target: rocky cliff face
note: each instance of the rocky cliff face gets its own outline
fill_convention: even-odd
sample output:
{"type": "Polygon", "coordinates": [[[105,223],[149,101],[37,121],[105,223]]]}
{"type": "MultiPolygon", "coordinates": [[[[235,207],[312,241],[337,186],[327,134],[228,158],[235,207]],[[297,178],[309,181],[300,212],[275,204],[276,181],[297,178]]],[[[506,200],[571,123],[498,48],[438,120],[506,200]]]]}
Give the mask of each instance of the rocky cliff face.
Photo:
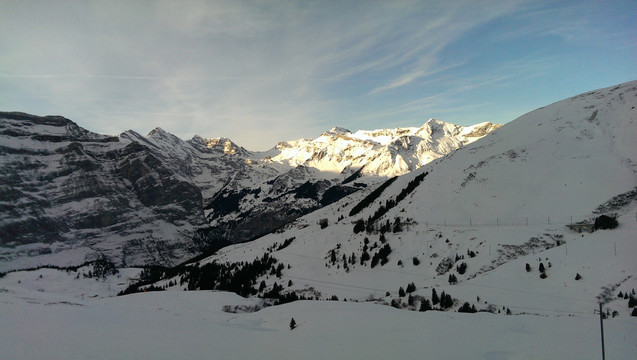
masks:
{"type": "Polygon", "coordinates": [[[197,254],[220,242],[241,242],[269,232],[300,216],[391,176],[403,174],[482,136],[498,126],[487,123],[468,128],[431,120],[421,127],[352,132],[336,128],[313,140],[299,140],[282,143],[266,153],[251,152],[224,138],[206,139],[197,135],[187,142],[159,128],[144,136],[129,130],[116,137],[95,134],[62,117],[54,116],[41,117],[22,113],[0,113],[0,270],[47,264],[64,265],[77,263],[97,252],[107,255],[120,264],[175,263],[197,254]]]}
{"type": "Polygon", "coordinates": [[[104,253],[122,263],[139,264],[150,262],[167,263],[199,252],[190,241],[195,228],[205,225],[201,190],[161,162],[148,146],[119,137],[108,137],[92,133],[61,117],[40,117],[17,113],[2,113],[0,124],[0,237],[0,261],[8,266],[16,261],[16,265],[38,265],[44,263],[64,264],[79,261],[94,252],[104,253]],[[30,261],[18,261],[38,254],[30,261]]]}

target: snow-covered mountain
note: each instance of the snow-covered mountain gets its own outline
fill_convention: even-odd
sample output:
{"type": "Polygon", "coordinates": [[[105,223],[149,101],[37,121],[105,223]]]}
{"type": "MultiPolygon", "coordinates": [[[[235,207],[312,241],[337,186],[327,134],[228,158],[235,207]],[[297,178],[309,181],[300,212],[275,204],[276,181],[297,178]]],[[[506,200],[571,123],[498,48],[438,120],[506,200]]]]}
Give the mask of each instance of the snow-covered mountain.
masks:
{"type": "MultiPolygon", "coordinates": [[[[139,343],[145,344],[144,353],[155,358],[196,357],[213,353],[218,357],[305,358],[345,357],[362,358],[414,357],[472,359],[524,358],[569,359],[596,358],[601,351],[599,304],[604,312],[605,350],[609,358],[630,358],[637,350],[636,341],[637,284],[637,147],[633,144],[637,130],[637,80],[566,99],[524,115],[488,135],[400,177],[366,187],[302,217],[257,240],[225,247],[210,257],[170,269],[124,269],[99,281],[89,278],[96,265],[63,270],[46,269],[12,272],[0,277],[0,322],[12,325],[0,327],[0,343],[7,358],[78,358],[101,354],[123,358],[140,355],[139,343]],[[566,225],[599,222],[607,217],[617,219],[617,228],[578,232],[566,225]],[[336,301],[300,301],[271,308],[269,297],[285,302],[300,298],[336,301]],[[146,290],[142,294],[103,299],[125,288],[127,292],[146,290]],[[222,291],[183,291],[214,289],[239,293],[242,297],[222,291]],[[460,310],[483,313],[459,315],[460,310]],[[71,340],[74,346],[58,346],[71,340]]],[[[296,171],[311,171],[306,165],[296,171]]]]}
{"type": "Polygon", "coordinates": [[[243,241],[269,232],[296,218],[389,176],[402,174],[482,136],[498,126],[487,123],[466,128],[431,120],[422,127],[352,133],[331,130],[315,140],[301,140],[279,144],[269,152],[251,152],[224,138],[207,139],[197,136],[185,141],[159,128],[144,136],[129,130],[116,137],[95,134],[62,117],[41,117],[20,113],[0,113],[0,163],[2,180],[0,189],[3,193],[0,205],[0,269],[49,264],[63,265],[76,264],[95,253],[104,253],[119,263],[142,265],[147,263],[170,264],[186,259],[221,243],[243,241]]]}
{"type": "Polygon", "coordinates": [[[335,173],[340,173],[349,169],[362,169],[362,174],[391,177],[404,174],[448,153],[481,137],[501,126],[488,122],[466,127],[431,119],[420,127],[372,130],[372,131],[361,130],[354,133],[346,129],[336,127],[312,140],[300,140],[280,143],[273,149],[279,153],[271,157],[273,161],[295,167],[301,165],[335,173]]]}
{"type": "Polygon", "coordinates": [[[176,172],[145,144],[128,140],[126,136],[108,137],[92,133],[61,117],[40,117],[19,113],[2,113],[0,143],[2,147],[0,159],[0,189],[2,193],[0,217],[0,257],[3,268],[10,267],[13,261],[19,261],[14,266],[46,264],[75,264],[83,262],[86,256],[96,252],[105,252],[122,262],[133,264],[148,261],[163,263],[195,253],[191,240],[193,229],[206,225],[201,191],[184,176],[176,172]]]}
{"type": "Polygon", "coordinates": [[[220,289],[234,291],[245,296],[280,297],[283,302],[297,297],[362,301],[371,299],[401,308],[419,309],[425,302],[438,307],[458,310],[466,301],[468,308],[506,314],[534,313],[555,316],[578,316],[591,313],[600,301],[609,312],[628,317],[631,311],[626,300],[616,295],[637,288],[637,267],[634,259],[637,252],[637,149],[634,140],[637,129],[637,81],[584,94],[549,105],[522,116],[481,139],[401,177],[370,187],[296,220],[279,231],[252,242],[230,246],[190,267],[183,267],[154,285],[171,289],[220,289]],[[575,223],[592,223],[603,216],[617,219],[617,229],[578,233],[565,226],[575,223]],[[450,296],[445,305],[434,299],[443,293],[450,296]]]}
{"type": "Polygon", "coordinates": [[[207,236],[238,242],[257,237],[280,227],[299,216],[317,209],[369,185],[376,184],[384,178],[402,175],[446,154],[487,134],[501,126],[487,122],[468,127],[464,127],[431,119],[419,128],[402,128],[352,132],[337,127],[312,140],[299,140],[280,143],[271,150],[263,153],[253,153],[247,162],[261,170],[276,169],[278,173],[266,181],[259,180],[251,182],[243,177],[232,179],[206,205],[206,215],[213,227],[207,236]]]}

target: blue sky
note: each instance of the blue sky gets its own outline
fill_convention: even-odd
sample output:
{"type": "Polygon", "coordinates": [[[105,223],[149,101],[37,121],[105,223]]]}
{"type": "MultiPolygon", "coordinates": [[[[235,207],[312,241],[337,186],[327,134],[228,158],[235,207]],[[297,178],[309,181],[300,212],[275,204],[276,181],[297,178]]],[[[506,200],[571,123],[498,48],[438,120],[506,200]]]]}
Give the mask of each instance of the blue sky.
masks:
{"type": "Polygon", "coordinates": [[[504,123],[538,107],[590,90],[637,79],[637,3],[633,1],[167,1],[83,1],[0,1],[0,110],[62,115],[95,132],[114,135],[130,129],[144,134],[158,126],[185,139],[197,134],[206,137],[226,137],[251,150],[266,150],[282,140],[314,137],[336,125],[353,130],[422,125],[429,117],[463,125],[487,121],[504,123]]]}

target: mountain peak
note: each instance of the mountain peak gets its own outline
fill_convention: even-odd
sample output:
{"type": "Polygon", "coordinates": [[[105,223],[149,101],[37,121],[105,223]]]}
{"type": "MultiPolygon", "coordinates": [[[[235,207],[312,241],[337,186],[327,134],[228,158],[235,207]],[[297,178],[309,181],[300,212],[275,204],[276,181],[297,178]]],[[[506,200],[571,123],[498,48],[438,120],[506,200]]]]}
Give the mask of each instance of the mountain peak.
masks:
{"type": "Polygon", "coordinates": [[[152,137],[157,134],[160,135],[164,135],[169,134],[168,132],[164,130],[160,127],[156,127],[148,133],[146,137],[148,138],[152,137]]]}
{"type": "Polygon", "coordinates": [[[350,134],[351,132],[350,130],[340,127],[336,126],[325,133],[327,134],[342,134],[340,135],[346,134],[350,134]]]}
{"type": "Polygon", "coordinates": [[[220,151],[228,155],[233,155],[240,151],[242,152],[246,150],[237,145],[231,140],[225,137],[210,138],[206,138],[196,135],[192,138],[191,142],[198,143],[199,145],[209,149],[214,150],[220,151]]]}
{"type": "Polygon", "coordinates": [[[436,124],[441,125],[448,124],[448,123],[434,118],[430,118],[424,123],[427,124],[436,124]]]}

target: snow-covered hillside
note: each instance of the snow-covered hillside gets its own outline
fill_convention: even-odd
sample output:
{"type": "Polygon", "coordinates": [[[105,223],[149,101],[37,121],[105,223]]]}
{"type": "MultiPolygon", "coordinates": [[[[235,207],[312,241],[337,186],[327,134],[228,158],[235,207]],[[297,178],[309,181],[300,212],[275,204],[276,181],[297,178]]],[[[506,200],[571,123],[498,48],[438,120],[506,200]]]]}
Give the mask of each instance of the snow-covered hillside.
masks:
{"type": "MultiPolygon", "coordinates": [[[[637,180],[635,161],[637,155],[633,140],[637,127],[637,81],[580,95],[542,108],[525,115],[485,137],[391,183],[372,201],[363,200],[373,189],[357,193],[297,220],[281,231],[248,243],[227,247],[199,264],[249,264],[267,254],[277,259],[273,269],[255,277],[252,284],[257,294],[294,293],[308,297],[347,299],[361,301],[371,299],[417,310],[424,299],[433,301],[432,289],[449,294],[456,300],[449,308],[457,309],[466,302],[477,309],[501,313],[533,313],[562,316],[590,315],[600,300],[608,309],[626,317],[630,312],[624,299],[617,299],[617,293],[637,289],[636,241],[637,180]],[[565,226],[571,222],[592,221],[602,214],[614,216],[620,221],[617,229],[578,234],[565,226]],[[399,295],[413,283],[415,290],[411,295],[399,295]]],[[[186,271],[181,279],[197,288],[192,275],[186,271]]]]}
{"type": "MultiPolygon", "coordinates": [[[[599,359],[601,352],[599,332],[599,319],[594,316],[557,318],[526,315],[505,317],[488,314],[465,314],[430,312],[416,314],[370,303],[326,302],[303,301],[265,309],[254,313],[228,313],[221,310],[226,306],[254,306],[257,301],[222,292],[181,292],[147,293],[107,299],[76,300],[38,293],[2,291],[0,297],[0,352],[4,360],[75,359],[185,359],[206,358],[223,359],[385,359],[392,358],[463,359],[599,359]],[[293,318],[298,326],[291,331],[289,325],[293,318]]],[[[634,334],[637,329],[633,321],[613,319],[604,323],[606,355],[610,359],[630,359],[637,350],[634,334]]]]}

